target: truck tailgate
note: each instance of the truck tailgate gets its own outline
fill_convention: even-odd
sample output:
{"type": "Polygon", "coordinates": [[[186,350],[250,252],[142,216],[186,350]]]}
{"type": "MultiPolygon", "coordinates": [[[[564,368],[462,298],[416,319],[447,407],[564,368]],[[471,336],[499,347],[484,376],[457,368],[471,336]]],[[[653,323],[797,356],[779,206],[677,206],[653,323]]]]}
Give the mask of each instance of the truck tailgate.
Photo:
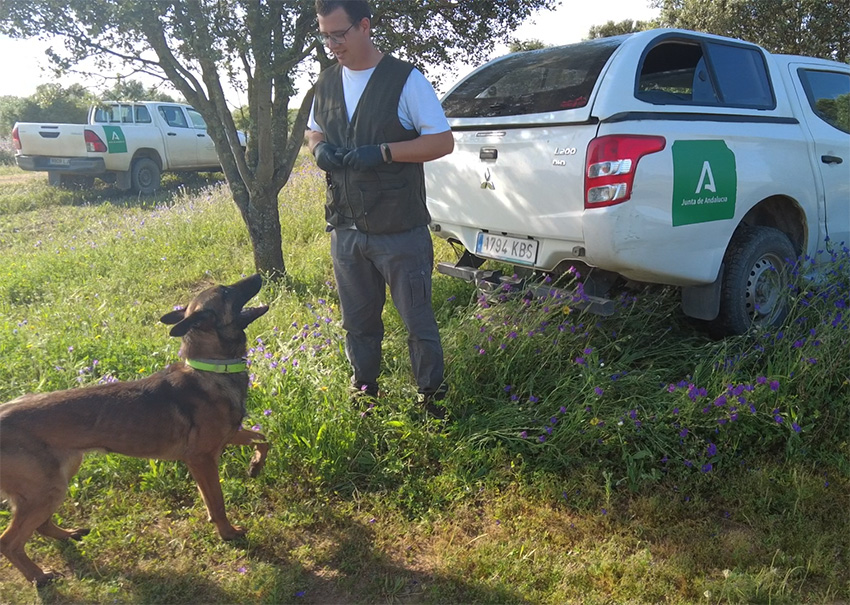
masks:
{"type": "Polygon", "coordinates": [[[17,126],[21,144],[20,155],[63,157],[85,157],[87,153],[84,135],[84,129],[88,127],[83,124],[54,124],[20,123],[17,126]]]}
{"type": "Polygon", "coordinates": [[[455,151],[448,156],[426,164],[426,183],[429,207],[433,222],[522,236],[555,238],[567,240],[582,240],[581,214],[584,210],[584,165],[587,146],[598,130],[595,123],[582,122],[573,124],[540,125],[517,128],[455,131],[455,151]]]}

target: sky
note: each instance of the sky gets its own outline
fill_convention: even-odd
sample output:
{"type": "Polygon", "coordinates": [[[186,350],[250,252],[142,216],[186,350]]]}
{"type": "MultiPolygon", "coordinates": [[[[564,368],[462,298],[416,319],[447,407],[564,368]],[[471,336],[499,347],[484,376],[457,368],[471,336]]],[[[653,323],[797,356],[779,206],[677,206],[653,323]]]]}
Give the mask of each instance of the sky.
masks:
{"type": "MultiPolygon", "coordinates": [[[[577,42],[586,36],[591,26],[603,24],[608,21],[637,20],[648,20],[658,16],[658,10],[648,7],[650,0],[561,0],[561,6],[554,11],[543,11],[532,16],[517,29],[512,37],[521,40],[538,39],[547,44],[553,45],[577,42]]],[[[0,35],[0,57],[5,57],[0,72],[0,96],[9,95],[24,97],[32,95],[38,85],[56,81],[49,68],[49,61],[44,53],[49,43],[37,40],[16,40],[0,35]]],[[[86,79],[71,75],[62,78],[57,81],[65,87],[78,81],[88,88],[95,90],[104,86],[104,81],[98,78],[86,79]]],[[[446,88],[470,70],[472,66],[463,66],[457,70],[457,77],[446,82],[446,88]]],[[[236,106],[246,102],[233,92],[228,95],[228,100],[236,106]]],[[[507,52],[506,47],[499,47],[491,57],[501,56],[507,52]]],[[[133,76],[149,87],[156,81],[133,76]]],[[[61,48],[61,42],[53,41],[54,47],[61,48]]]]}

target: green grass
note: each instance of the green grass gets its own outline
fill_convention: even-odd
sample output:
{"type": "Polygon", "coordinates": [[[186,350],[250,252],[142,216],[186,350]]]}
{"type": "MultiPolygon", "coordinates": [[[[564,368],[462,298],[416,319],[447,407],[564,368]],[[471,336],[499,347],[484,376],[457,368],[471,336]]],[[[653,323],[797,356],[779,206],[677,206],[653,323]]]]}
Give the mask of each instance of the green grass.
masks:
{"type": "MultiPolygon", "coordinates": [[[[322,179],[309,161],[301,162],[280,200],[288,280],[265,286],[259,297],[272,308],[248,329],[252,378],[246,426],[260,425],[273,444],[265,471],[257,480],[244,477],[250,451],[232,447],[222,456],[221,475],[230,518],[250,529],[246,540],[223,544],[205,518],[204,507],[183,464],[90,453],[56,516],[61,524],[93,528],[81,543],[65,544],[35,536],[27,547],[36,562],[62,571],[66,578],[41,591],[27,585],[5,559],[0,560],[0,603],[820,603],[850,601],[850,389],[848,252],[837,249],[828,283],[812,290],[801,280],[793,313],[780,331],[712,341],[679,313],[676,292],[660,289],[622,294],[610,319],[579,313],[568,298],[481,303],[469,285],[440,275],[434,277],[434,302],[447,354],[450,424],[424,419],[416,409],[403,326],[391,304],[386,311],[384,397],[369,416],[350,406],[346,392],[349,376],[322,212],[322,179]]],[[[146,376],[175,361],[179,344],[156,319],[211,283],[230,282],[252,272],[250,242],[227,190],[208,176],[170,180],[157,198],[138,199],[102,185],[86,193],[50,189],[43,178],[2,167],[0,182],[0,402],[22,394],[146,376]]],[[[447,243],[435,240],[440,260],[455,258],[447,243]]],[[[0,528],[9,521],[8,509],[0,507],[0,528]]]]}

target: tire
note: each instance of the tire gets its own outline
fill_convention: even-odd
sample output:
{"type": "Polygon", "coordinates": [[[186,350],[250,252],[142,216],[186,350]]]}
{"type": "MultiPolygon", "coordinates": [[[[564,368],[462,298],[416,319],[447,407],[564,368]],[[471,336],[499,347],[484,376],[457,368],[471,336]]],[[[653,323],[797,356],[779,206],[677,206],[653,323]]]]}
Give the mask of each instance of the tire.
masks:
{"type": "Polygon", "coordinates": [[[787,316],[790,304],[789,287],[792,266],[797,256],[795,250],[788,237],[782,232],[774,228],[759,226],[738,228],[733,236],[725,255],[719,315],[714,325],[723,335],[742,334],[754,327],[767,328],[779,325],[787,316]]]}
{"type": "Polygon", "coordinates": [[[149,158],[140,158],[134,161],[131,170],[131,187],[134,192],[141,195],[150,195],[155,193],[160,187],[160,180],[161,176],[159,167],[154,161],[149,158]]]}

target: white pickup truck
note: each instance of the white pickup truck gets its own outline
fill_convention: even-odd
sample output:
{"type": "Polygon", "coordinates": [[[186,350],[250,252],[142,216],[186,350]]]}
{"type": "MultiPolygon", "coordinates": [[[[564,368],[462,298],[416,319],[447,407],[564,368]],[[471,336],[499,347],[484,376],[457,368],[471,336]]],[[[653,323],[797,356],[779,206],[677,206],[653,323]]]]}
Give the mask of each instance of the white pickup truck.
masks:
{"type": "MultiPolygon", "coordinates": [[[[141,194],[151,194],[159,188],[161,173],[167,171],[189,171],[218,170],[220,165],[213,141],[207,132],[206,124],[199,112],[184,104],[160,102],[137,102],[129,103],[109,102],[90,108],[88,124],[16,123],[12,132],[17,164],[23,170],[48,172],[49,183],[59,186],[90,186],[97,177],[122,189],[130,189],[141,194]]],[[[238,133],[244,147],[244,133],[238,133]]]]}
{"type": "Polygon", "coordinates": [[[826,257],[830,246],[839,250],[850,243],[850,65],[800,56],[775,55],[744,41],[682,30],[660,29],[509,55],[483,65],[455,85],[441,101],[455,136],[455,153],[426,165],[426,184],[433,232],[465,248],[458,264],[441,263],[437,270],[496,290],[507,277],[480,267],[487,258],[526,268],[525,274],[559,276],[574,266],[581,271],[589,305],[604,314],[613,305],[605,298],[615,282],[627,281],[681,286],[684,314],[707,321],[720,333],[742,333],[754,325],[773,326],[787,315],[789,262],[800,256],[826,257]]]}

